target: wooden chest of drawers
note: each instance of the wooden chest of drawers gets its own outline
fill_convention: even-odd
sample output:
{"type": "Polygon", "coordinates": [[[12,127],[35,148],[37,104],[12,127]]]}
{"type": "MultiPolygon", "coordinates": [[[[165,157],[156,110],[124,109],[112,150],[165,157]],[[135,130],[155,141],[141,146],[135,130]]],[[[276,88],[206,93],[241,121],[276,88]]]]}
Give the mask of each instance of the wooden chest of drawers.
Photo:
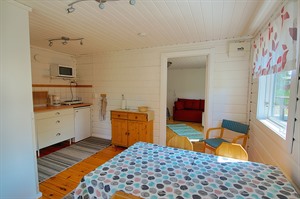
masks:
{"type": "Polygon", "coordinates": [[[138,141],[153,143],[153,117],[154,115],[153,111],[142,112],[138,112],[118,110],[112,110],[111,113],[112,135],[112,144],[114,145],[128,147],[132,145],[138,141]]]}

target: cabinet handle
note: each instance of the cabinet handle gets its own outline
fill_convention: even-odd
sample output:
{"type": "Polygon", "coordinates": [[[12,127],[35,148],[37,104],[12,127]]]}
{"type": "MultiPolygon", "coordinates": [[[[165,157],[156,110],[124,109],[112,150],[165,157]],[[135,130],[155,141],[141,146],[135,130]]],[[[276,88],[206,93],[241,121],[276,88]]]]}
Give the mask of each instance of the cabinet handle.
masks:
{"type": "Polygon", "coordinates": [[[57,133],[56,136],[60,136],[61,134],[62,133],[57,133]]]}
{"type": "Polygon", "coordinates": [[[60,115],[60,112],[56,112],[56,115],[60,115]]]}
{"type": "Polygon", "coordinates": [[[135,119],[139,118],[137,117],[136,115],[135,119]]]}
{"type": "Polygon", "coordinates": [[[60,123],[60,120],[57,120],[56,123],[60,123]]]}

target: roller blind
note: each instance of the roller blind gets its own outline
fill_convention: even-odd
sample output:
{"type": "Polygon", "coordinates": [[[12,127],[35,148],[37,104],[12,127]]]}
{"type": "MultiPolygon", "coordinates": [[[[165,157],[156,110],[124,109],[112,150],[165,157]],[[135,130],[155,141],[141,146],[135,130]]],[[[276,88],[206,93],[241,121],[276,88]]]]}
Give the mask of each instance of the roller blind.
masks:
{"type": "Polygon", "coordinates": [[[253,55],[253,77],[256,78],[262,75],[266,75],[276,73],[285,70],[292,70],[296,68],[296,50],[298,42],[297,41],[297,29],[298,1],[294,0],[289,0],[286,4],[281,7],[281,9],[276,12],[273,18],[268,24],[267,28],[261,31],[254,40],[252,47],[253,55]]]}

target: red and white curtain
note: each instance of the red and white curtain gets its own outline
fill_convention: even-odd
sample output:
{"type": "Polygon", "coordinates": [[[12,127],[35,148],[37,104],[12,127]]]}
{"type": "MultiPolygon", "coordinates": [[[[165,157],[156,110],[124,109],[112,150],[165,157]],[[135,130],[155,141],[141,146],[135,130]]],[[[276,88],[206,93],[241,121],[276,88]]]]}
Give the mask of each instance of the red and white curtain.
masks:
{"type": "Polygon", "coordinates": [[[285,70],[291,70],[296,68],[296,52],[297,44],[299,45],[297,41],[297,29],[298,1],[294,0],[290,0],[276,13],[275,13],[277,17],[268,24],[268,28],[259,33],[255,39],[252,46],[253,53],[253,77],[256,78],[262,75],[266,75],[276,73],[285,70]]]}

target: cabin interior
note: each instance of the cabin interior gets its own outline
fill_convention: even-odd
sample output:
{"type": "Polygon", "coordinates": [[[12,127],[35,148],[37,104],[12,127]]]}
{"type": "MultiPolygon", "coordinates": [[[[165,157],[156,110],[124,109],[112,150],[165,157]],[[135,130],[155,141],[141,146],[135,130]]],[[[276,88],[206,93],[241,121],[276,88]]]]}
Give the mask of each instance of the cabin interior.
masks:
{"type": "Polygon", "coordinates": [[[105,8],[100,8],[99,1],[84,1],[54,0],[50,1],[2,0],[1,7],[1,198],[39,198],[41,194],[38,187],[36,158],[36,145],[32,91],[46,91],[50,94],[59,95],[62,101],[74,96],[91,105],[91,136],[107,139],[111,139],[111,131],[110,110],[120,109],[123,95],[128,109],[136,109],[140,106],[147,106],[154,112],[153,143],[166,146],[166,126],[168,119],[167,111],[172,117],[174,103],[178,98],[205,99],[205,111],[202,116],[202,125],[205,133],[208,128],[219,126],[223,119],[230,119],[249,125],[249,137],[246,148],[250,161],[278,166],[298,192],[300,191],[300,93],[299,76],[300,58],[299,47],[300,1],[267,1],[228,1],[224,0],[212,1],[175,1],[136,0],[135,4],[124,0],[104,2],[105,8]],[[265,119],[264,115],[269,105],[260,101],[265,98],[268,90],[266,77],[270,74],[285,71],[290,81],[286,87],[289,100],[281,111],[284,128],[278,128],[265,119]],[[71,90],[67,87],[52,87],[51,85],[70,85],[70,79],[50,78],[49,71],[49,64],[58,64],[76,67],[76,84],[83,86],[71,90]],[[282,68],[273,69],[268,59],[260,57],[276,47],[282,48],[282,56],[273,62],[281,63],[282,68]],[[270,24],[279,21],[279,26],[290,20],[288,36],[279,33],[271,43],[264,43],[270,35],[274,37],[276,31],[272,29],[270,24]],[[100,110],[101,94],[106,94],[107,102],[106,119],[100,119],[100,110]],[[292,37],[292,41],[286,41],[288,37],[292,37]]]}

